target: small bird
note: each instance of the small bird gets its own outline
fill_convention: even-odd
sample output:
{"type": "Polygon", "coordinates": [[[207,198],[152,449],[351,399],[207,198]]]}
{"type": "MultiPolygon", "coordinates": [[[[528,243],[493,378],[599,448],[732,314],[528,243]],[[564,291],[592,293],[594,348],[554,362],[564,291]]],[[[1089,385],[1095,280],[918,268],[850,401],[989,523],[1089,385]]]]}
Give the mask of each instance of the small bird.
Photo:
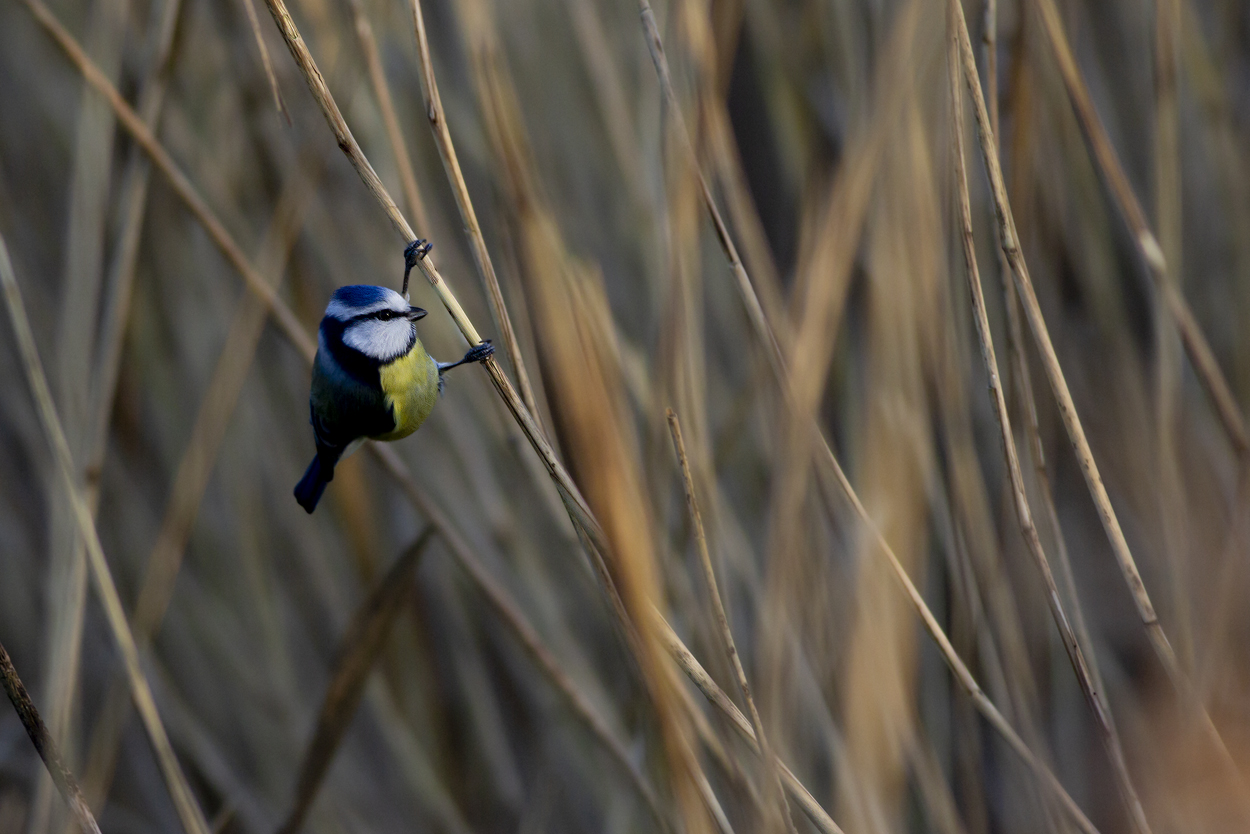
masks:
{"type": "MultiPolygon", "coordinates": [[[[427,314],[425,310],[411,305],[398,292],[381,286],[355,285],[341,287],[333,294],[319,328],[318,349],[314,360],[310,399],[311,418],[317,453],[294,490],[295,499],[310,514],[314,511],[339,460],[353,451],[367,438],[389,442],[408,436],[419,428],[431,412],[443,386],[443,374],[452,367],[489,358],[495,350],[488,340],[470,349],[459,362],[437,363],[426,351],[416,333],[415,322],[427,314]]],[[[405,286],[410,269],[429,252],[430,245],[419,239],[405,249],[405,286]]]]}

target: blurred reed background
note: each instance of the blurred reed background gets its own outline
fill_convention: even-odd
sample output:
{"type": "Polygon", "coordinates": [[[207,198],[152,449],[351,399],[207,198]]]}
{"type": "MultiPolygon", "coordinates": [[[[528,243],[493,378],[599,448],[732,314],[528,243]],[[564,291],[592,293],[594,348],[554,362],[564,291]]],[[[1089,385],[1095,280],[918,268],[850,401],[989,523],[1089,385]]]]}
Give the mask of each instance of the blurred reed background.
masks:
{"type": "MultiPolygon", "coordinates": [[[[36,410],[9,317],[0,333],[0,637],[105,832],[640,831],[1230,832],[1250,830],[1250,473],[1244,422],[1250,377],[1250,4],[1229,0],[1027,0],[964,4],[990,121],[1000,121],[1005,193],[1050,341],[1043,340],[1000,248],[990,181],[949,17],[939,0],[671,0],[643,14],[631,0],[428,0],[421,7],[447,138],[431,130],[411,4],[373,0],[291,0],[290,13],[356,140],[483,337],[585,498],[579,521],[483,370],[457,370],[428,424],[385,456],[362,452],[342,465],[318,513],[306,517],[290,493],[314,450],[307,422],[308,349],[330,291],[345,283],[399,284],[404,241],[342,154],[270,14],[281,0],[6,0],[0,4],[0,226],[70,452],[175,759],[154,757],[156,716],[139,721],[103,597],[104,580],[36,410]],[[971,234],[1015,450],[1005,456],[964,257],[956,128],[968,170],[971,234]],[[744,700],[706,578],[712,568],[755,705],[744,700]],[[719,706],[677,670],[697,672],[654,613],[659,612],[719,686],[719,706]],[[98,91],[108,78],[156,137],[147,141],[98,91]],[[678,416],[699,523],[694,522],[665,409],[678,416]],[[467,221],[445,164],[452,142],[477,221],[467,221]],[[730,264],[704,197],[717,205],[741,265],[730,264]],[[66,57],[84,49],[96,86],[66,57]],[[857,491],[849,500],[826,441],[857,491]],[[891,559],[919,589],[910,599],[891,559]],[[1098,475],[1081,463],[1085,434],[1098,475]]],[[[74,826],[15,714],[0,708],[0,832],[62,833],[74,826]]],[[[432,311],[419,330],[435,357],[458,358],[466,343],[430,285],[414,277],[412,301],[432,311]]]]}

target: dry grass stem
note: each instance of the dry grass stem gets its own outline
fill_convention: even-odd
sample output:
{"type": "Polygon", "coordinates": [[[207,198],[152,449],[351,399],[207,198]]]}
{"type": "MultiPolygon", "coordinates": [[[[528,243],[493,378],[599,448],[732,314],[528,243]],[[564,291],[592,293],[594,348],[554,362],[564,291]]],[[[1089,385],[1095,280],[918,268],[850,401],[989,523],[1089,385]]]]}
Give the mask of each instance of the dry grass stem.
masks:
{"type": "Polygon", "coordinates": [[[522,400],[536,421],[540,415],[528,373],[494,267],[460,165],[451,136],[434,71],[420,0],[410,0],[411,9],[427,115],[441,159],[467,234],[476,267],[486,288],[493,318],[500,332],[505,349],[516,374],[522,400]]]}
{"type": "MultiPolygon", "coordinates": [[[[100,834],[100,829],[73,775],[65,766],[43,720],[31,699],[4,646],[0,643],[0,679],[33,745],[82,830],[91,834],[100,834]]],[[[0,257],[7,259],[7,254],[0,253],[0,257]]]]}
{"type": "MultiPolygon", "coordinates": [[[[758,755],[760,749],[751,723],[713,679],[658,612],[654,614],[658,631],[670,655],[679,667],[712,704],[729,720],[730,724],[758,755]]],[[[842,830],[784,763],[776,758],[775,765],[779,771],[785,789],[817,828],[825,834],[843,834],[842,830]]]]}
{"type": "Polygon", "coordinates": [[[57,464],[62,485],[67,494],[79,532],[85,545],[90,570],[113,637],[121,654],[130,681],[132,696],[142,719],[168,791],[187,834],[208,834],[207,824],[181,769],[159,716],[152,693],[140,666],[139,654],[103,552],[92,514],[81,492],[74,471],[72,455],[53,402],[13,270],[6,243],[0,236],[0,279],[30,388],[57,464]]]}
{"type": "MultiPolygon", "coordinates": [[[[1243,458],[1250,452],[1250,439],[1241,410],[1201,328],[1175,282],[1167,280],[1168,268],[1163,251],[1140,204],[1098,115],[1066,37],[1058,10],[1053,0],[1033,0],[1032,4],[1038,13],[1048,40],[1054,52],[1068,94],[1092,153],[1116,200],[1117,204],[1133,234],[1135,242],[1175,322],[1198,377],[1212,400],[1237,455],[1243,458]]],[[[1159,80],[1164,84],[1175,83],[1167,74],[1159,80]]]]}
{"type": "Polygon", "coordinates": [[[404,196],[417,228],[427,231],[430,227],[427,208],[419,190],[411,158],[405,143],[379,52],[377,41],[361,0],[348,0],[357,34],[364,55],[369,76],[385,126],[387,138],[397,167],[404,196]]]}
{"type": "Polygon", "coordinates": [[[793,833],[795,829],[776,766],[776,758],[767,742],[758,710],[736,646],[720,594],[694,489],[694,484],[677,414],[670,408],[665,412],[682,476],[686,501],[707,589],[723,648],[735,674],[735,679],[751,720],[751,724],[770,781],[777,789],[774,800],[780,803],[779,807],[785,827],[793,833]]]}
{"type": "MultiPolygon", "coordinates": [[[[698,157],[673,87],[671,73],[655,17],[648,0],[639,0],[639,4],[644,37],[660,83],[662,95],[676,127],[681,144],[688,152],[692,169],[696,175],[701,197],[713,224],[717,239],[733,273],[749,318],[756,332],[763,338],[771,332],[759,301],[732,238],[716,204],[698,161],[698,157]]],[[[783,355],[777,342],[765,340],[766,356],[776,374],[783,377],[783,355]]]]}
{"type": "Polygon", "coordinates": [[[1045,584],[1047,604],[1098,729],[1134,830],[1146,834],[1151,830],[1129,772],[1123,750],[1098,685],[1091,674],[1085,655],[1062,604],[1052,571],[1032,516],[1003,389],[977,264],[965,162],[963,127],[964,112],[960,81],[959,38],[955,32],[954,16],[958,11],[952,2],[949,23],[950,50],[948,63],[952,109],[953,153],[959,208],[960,229],[967,277],[979,345],[988,377],[995,416],[999,426],[1003,454],[1007,462],[1016,515],[1025,542],[1045,584]]]}
{"type": "Polygon", "coordinates": [[[276,109],[284,117],[289,127],[291,123],[289,113],[284,103],[267,47],[264,40],[255,6],[255,0],[242,0],[250,26],[253,32],[258,52],[260,56],[265,74],[270,87],[276,109]]]}

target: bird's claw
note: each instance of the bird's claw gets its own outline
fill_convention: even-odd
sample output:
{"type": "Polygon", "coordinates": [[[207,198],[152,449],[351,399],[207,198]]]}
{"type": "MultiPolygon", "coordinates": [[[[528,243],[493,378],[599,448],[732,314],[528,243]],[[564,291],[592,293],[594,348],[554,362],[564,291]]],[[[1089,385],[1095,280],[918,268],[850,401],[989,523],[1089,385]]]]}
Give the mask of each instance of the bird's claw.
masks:
{"type": "Polygon", "coordinates": [[[486,340],[470,349],[466,355],[463,361],[467,363],[474,362],[480,362],[492,356],[495,352],[495,348],[489,339],[486,340]]]}
{"type": "Polygon", "coordinates": [[[417,262],[425,258],[432,248],[432,244],[423,239],[417,239],[408,244],[404,251],[406,268],[410,270],[415,266],[417,262]]]}

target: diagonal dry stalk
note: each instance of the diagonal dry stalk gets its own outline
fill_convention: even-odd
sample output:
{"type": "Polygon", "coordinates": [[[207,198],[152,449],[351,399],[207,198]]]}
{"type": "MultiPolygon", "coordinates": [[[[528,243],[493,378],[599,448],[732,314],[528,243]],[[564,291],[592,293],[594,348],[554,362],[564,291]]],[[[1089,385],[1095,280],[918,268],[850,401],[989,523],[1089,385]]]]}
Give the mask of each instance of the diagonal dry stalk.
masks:
{"type": "Polygon", "coordinates": [[[73,775],[65,766],[57,750],[55,743],[20,678],[5,647],[0,643],[0,680],[30,739],[53,781],[82,830],[91,834],[100,834],[100,829],[73,775]]]}
{"type": "MultiPolygon", "coordinates": [[[[697,155],[674,90],[662,39],[649,0],[639,0],[640,14],[645,40],[661,84],[661,92],[672,116],[682,145],[687,151],[692,161],[691,168],[696,174],[701,195],[710,217],[719,242],[732,271],[747,309],[747,313],[757,334],[771,334],[764,312],[754,291],[733,239],[717,207],[709,186],[698,163],[697,155]]],[[[769,336],[770,341],[765,343],[767,358],[778,376],[784,376],[781,347],[769,336]]]]}
{"type": "Polygon", "coordinates": [[[1163,629],[1140,575],[1099,472],[1052,342],[1022,252],[995,147],[995,139],[990,125],[964,17],[961,9],[956,22],[965,81],[972,92],[983,161],[988,171],[999,229],[1000,244],[1011,266],[1021,300],[1066,430],[1102,523],[1153,649],[1181,698],[1200,717],[1206,733],[1219,752],[1225,766],[1237,772],[1234,761],[1208,712],[1179,663],[1171,643],[1163,629]]]}
{"type": "Polygon", "coordinates": [[[1250,452],[1250,434],[1235,397],[1194,314],[1174,281],[1168,281],[1164,252],[1132,187],[1098,115],[1064,32],[1062,21],[1053,0],[1034,0],[1031,4],[1038,14],[1059,66],[1061,76],[1091,152],[1133,234],[1134,241],[1179,331],[1182,342],[1238,456],[1244,459],[1250,452]]]}
{"type": "Polygon", "coordinates": [[[248,286],[266,305],[280,330],[300,350],[310,356],[315,352],[316,346],[290,308],[278,300],[273,289],[252,265],[240,247],[195,187],[177,165],[141,118],[135,112],[72,36],[40,0],[23,0],[25,5],[91,85],[109,104],[122,125],[165,176],[170,186],[197,219],[226,259],[240,274],[248,286]]]}
{"type": "Polygon", "coordinates": [[[418,52],[422,88],[426,103],[426,112],[440,156],[471,246],[474,262],[486,288],[492,316],[501,335],[507,354],[516,374],[522,400],[536,421],[540,415],[528,373],[494,267],[468,189],[451,136],[434,71],[420,0],[409,0],[418,52]]]}
{"type": "MultiPolygon", "coordinates": [[[[1043,760],[1031,750],[985,693],[957,653],[900,561],[863,505],[818,425],[813,420],[804,428],[812,434],[818,462],[818,475],[823,478],[832,478],[852,505],[853,510],[887,562],[929,635],[933,639],[956,680],[982,715],[1021,759],[1041,785],[1052,794],[1080,829],[1090,834],[1097,831],[1043,760]]],[[[742,276],[736,283],[743,295],[742,300],[761,346],[772,355],[769,362],[788,407],[791,400],[790,377],[772,328],[762,315],[756,316],[753,311],[762,309],[726,232],[718,235],[736,275],[741,268],[742,276]]],[[[642,24],[666,100],[675,101],[670,74],[658,30],[646,0],[639,0],[643,8],[642,24]]],[[[709,191],[705,193],[705,201],[718,233],[725,228],[709,191]]],[[[726,713],[730,705],[722,693],[717,698],[704,689],[710,700],[726,713]]],[[[673,653],[689,674],[689,668],[680,652],[673,653]]],[[[679,109],[672,114],[677,121],[683,119],[679,109]]]]}
{"type": "Polygon", "coordinates": [[[1040,540],[1026,493],[1023,475],[1015,444],[988,318],[975,251],[965,157],[963,125],[964,112],[960,81],[959,39],[954,30],[954,4],[952,0],[948,17],[948,70],[952,128],[954,139],[952,150],[958,196],[960,229],[966,272],[982,359],[988,376],[992,402],[999,427],[1002,451],[1007,462],[1016,515],[1024,540],[1046,586],[1046,601],[1099,732],[1134,830],[1145,834],[1151,830],[1130,775],[1119,737],[1112,724],[1099,688],[1091,673],[1084,653],[1061,601],[1050,564],[1040,540]]]}
{"type": "Polygon", "coordinates": [[[417,227],[424,230],[429,228],[428,212],[418,187],[411,157],[406,147],[382,63],[373,29],[365,12],[362,0],[348,0],[357,34],[364,55],[369,76],[383,120],[387,137],[397,167],[404,196],[417,227]]]}
{"type": "Polygon", "coordinates": [[[152,693],[140,665],[139,653],[106,560],[91,511],[83,495],[75,474],[72,454],[58,415],[38,353],[4,240],[0,236],[0,278],[27,377],[38,412],[56,461],[61,481],[69,501],[77,528],[85,546],[88,564],[109,626],[122,658],[130,682],[132,694],[172,800],[187,834],[208,834],[207,824],[182,771],[158,713],[152,693]]]}
{"type": "Polygon", "coordinates": [[[683,480],[688,512],[692,523],[697,548],[722,645],[731,664],[740,693],[748,710],[753,731],[771,783],[777,788],[774,801],[779,803],[779,809],[787,830],[796,834],[777,767],[777,760],[769,744],[730,628],[712,564],[706,537],[678,417],[670,407],[666,415],[683,480]]]}

